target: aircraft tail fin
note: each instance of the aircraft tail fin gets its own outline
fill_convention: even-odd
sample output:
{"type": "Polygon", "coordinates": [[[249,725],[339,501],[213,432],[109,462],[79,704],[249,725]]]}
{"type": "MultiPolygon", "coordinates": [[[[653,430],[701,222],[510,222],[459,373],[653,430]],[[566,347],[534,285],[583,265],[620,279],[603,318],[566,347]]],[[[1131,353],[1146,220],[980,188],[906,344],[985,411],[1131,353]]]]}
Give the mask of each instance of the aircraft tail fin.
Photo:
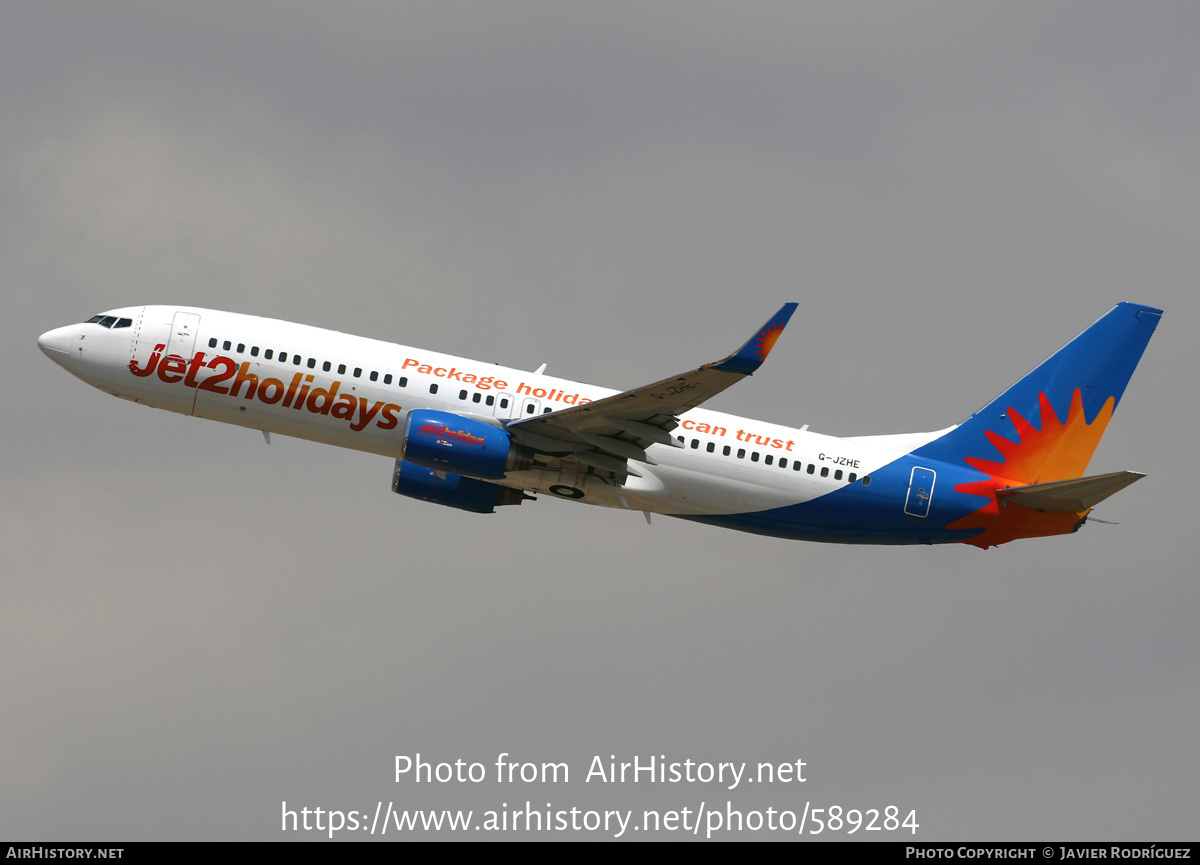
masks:
{"type": "Polygon", "coordinates": [[[1012,386],[948,433],[916,450],[914,454],[950,462],[964,462],[993,476],[1028,485],[1081,477],[1162,315],[1162,310],[1123,301],[1012,386]]]}

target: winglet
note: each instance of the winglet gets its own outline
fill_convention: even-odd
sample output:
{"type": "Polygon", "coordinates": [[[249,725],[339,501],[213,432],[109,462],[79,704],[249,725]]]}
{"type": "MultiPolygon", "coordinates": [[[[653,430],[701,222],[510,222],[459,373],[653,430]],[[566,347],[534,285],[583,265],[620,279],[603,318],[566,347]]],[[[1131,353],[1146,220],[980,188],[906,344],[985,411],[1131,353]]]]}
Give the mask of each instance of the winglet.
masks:
{"type": "Polygon", "coordinates": [[[798,305],[797,303],[791,302],[785,304],[769,321],[736,352],[712,366],[718,370],[746,375],[750,375],[760,367],[767,357],[798,305]]]}

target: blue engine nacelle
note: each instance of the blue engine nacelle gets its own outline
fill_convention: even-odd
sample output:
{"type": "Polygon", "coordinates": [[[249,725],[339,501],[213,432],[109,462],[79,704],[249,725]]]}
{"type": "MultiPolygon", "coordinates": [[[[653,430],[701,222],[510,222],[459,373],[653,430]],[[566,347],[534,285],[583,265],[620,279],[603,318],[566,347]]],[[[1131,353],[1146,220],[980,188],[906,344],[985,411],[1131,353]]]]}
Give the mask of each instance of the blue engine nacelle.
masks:
{"type": "Polygon", "coordinates": [[[506,430],[452,413],[426,409],[410,411],[405,425],[402,455],[403,460],[425,468],[482,478],[501,478],[508,472],[526,469],[532,465],[532,451],[515,444],[506,430]]]}
{"type": "Polygon", "coordinates": [[[431,502],[478,513],[493,513],[496,506],[519,505],[526,496],[521,490],[513,489],[447,472],[442,473],[402,460],[397,460],[393,477],[392,490],[399,494],[431,502]]]}

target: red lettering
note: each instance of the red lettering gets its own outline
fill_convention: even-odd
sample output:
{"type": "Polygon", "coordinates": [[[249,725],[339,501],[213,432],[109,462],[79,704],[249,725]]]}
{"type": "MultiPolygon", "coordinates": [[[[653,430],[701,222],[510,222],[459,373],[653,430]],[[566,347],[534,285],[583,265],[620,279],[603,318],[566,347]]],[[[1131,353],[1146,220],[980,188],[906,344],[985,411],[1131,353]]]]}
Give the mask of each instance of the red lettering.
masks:
{"type": "Polygon", "coordinates": [[[218,356],[207,363],[208,368],[216,369],[219,365],[225,367],[223,372],[205,379],[199,383],[198,389],[217,393],[226,394],[230,391],[227,387],[221,386],[220,382],[226,381],[234,375],[237,370],[237,364],[232,358],[218,356]]]}
{"type": "Polygon", "coordinates": [[[203,366],[204,352],[197,352],[189,364],[187,376],[184,381],[185,386],[192,387],[197,387],[196,375],[203,366]]]}
{"type": "Polygon", "coordinates": [[[294,409],[299,410],[304,406],[310,385],[309,385],[314,379],[314,375],[306,375],[304,379],[306,383],[302,386],[293,406],[294,409]]]}
{"type": "Polygon", "coordinates": [[[374,406],[368,411],[366,398],[359,397],[359,401],[360,405],[359,420],[350,425],[350,429],[354,431],[362,431],[380,410],[384,404],[382,401],[377,401],[374,406]]]}
{"type": "Polygon", "coordinates": [[[334,417],[341,419],[352,419],[357,409],[358,405],[357,401],[354,397],[347,394],[342,394],[331,408],[330,414],[334,417]]]}
{"type": "Polygon", "coordinates": [[[267,404],[274,404],[279,402],[283,395],[285,389],[281,380],[273,378],[269,378],[262,381],[258,388],[257,395],[258,399],[267,404]]]}
{"type": "Polygon", "coordinates": [[[158,377],[163,381],[167,383],[177,383],[182,379],[187,367],[187,362],[181,357],[177,355],[170,355],[160,361],[157,370],[158,377]]]}
{"type": "Polygon", "coordinates": [[[382,409],[382,416],[376,425],[381,429],[387,430],[395,428],[398,423],[398,419],[394,413],[401,410],[400,406],[393,404],[387,404],[382,409]]]}
{"type": "Polygon", "coordinates": [[[251,365],[250,362],[244,362],[239,369],[236,377],[230,391],[231,396],[239,396],[243,385],[249,384],[245,398],[250,399],[254,397],[259,385],[259,381],[257,375],[248,372],[251,365]]]}
{"type": "Polygon", "coordinates": [[[295,397],[296,390],[299,386],[302,377],[302,373],[295,373],[292,381],[289,386],[285,397],[282,404],[285,407],[290,407],[295,397]]]}
{"type": "Polygon", "coordinates": [[[329,390],[314,388],[309,395],[306,403],[309,411],[324,415],[329,415],[331,407],[335,401],[341,381],[335,381],[329,390]]]}
{"type": "Polygon", "coordinates": [[[146,377],[154,373],[161,357],[162,350],[165,349],[165,344],[158,344],[154,348],[147,362],[146,367],[140,369],[138,368],[136,359],[131,359],[129,363],[130,372],[135,376],[146,377]]]}

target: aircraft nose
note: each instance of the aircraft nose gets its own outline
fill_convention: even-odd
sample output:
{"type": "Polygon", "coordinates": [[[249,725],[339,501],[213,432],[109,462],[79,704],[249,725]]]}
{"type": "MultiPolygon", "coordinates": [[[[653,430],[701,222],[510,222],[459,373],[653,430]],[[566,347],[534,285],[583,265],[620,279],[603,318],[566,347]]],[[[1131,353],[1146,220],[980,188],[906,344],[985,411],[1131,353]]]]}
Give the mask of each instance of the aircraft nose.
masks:
{"type": "Polygon", "coordinates": [[[47,356],[56,361],[62,360],[65,356],[69,356],[72,350],[73,334],[73,327],[69,326],[55,329],[47,332],[38,337],[38,346],[47,356]]]}

